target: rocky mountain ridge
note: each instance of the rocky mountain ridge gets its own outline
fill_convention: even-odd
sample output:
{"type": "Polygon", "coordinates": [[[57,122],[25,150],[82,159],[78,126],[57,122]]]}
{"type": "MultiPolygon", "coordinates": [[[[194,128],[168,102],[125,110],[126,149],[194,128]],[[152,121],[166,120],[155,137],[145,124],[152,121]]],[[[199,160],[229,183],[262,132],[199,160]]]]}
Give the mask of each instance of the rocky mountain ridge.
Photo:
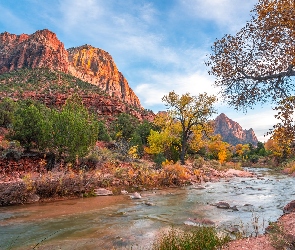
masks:
{"type": "Polygon", "coordinates": [[[258,140],[255,134],[253,129],[251,128],[248,130],[244,129],[236,122],[227,117],[224,113],[222,113],[218,116],[217,116],[214,122],[215,124],[215,134],[219,134],[222,136],[223,140],[233,145],[250,143],[254,145],[257,145],[258,140]]]}
{"type": "Polygon", "coordinates": [[[103,50],[86,45],[66,50],[63,43],[57,39],[56,34],[46,29],[35,32],[30,35],[25,34],[17,35],[6,32],[0,34],[0,74],[13,71],[17,69],[28,68],[45,68],[66,73],[92,84],[98,86],[112,97],[116,97],[128,104],[141,108],[140,102],[138,98],[130,87],[127,81],[117,67],[109,53],[103,50]]]}

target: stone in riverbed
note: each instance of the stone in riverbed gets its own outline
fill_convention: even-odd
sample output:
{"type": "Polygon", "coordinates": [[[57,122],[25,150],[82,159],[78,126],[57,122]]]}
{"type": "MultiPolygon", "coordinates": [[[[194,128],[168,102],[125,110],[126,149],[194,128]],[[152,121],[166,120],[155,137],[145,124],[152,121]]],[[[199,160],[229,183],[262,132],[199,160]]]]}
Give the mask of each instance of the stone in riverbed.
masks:
{"type": "Polygon", "coordinates": [[[94,192],[97,196],[104,196],[113,195],[113,192],[109,190],[102,188],[97,188],[99,189],[95,189],[94,192]]]}
{"type": "Polygon", "coordinates": [[[200,185],[196,185],[196,186],[191,187],[191,189],[195,189],[199,190],[206,189],[205,187],[200,185]]]}
{"type": "Polygon", "coordinates": [[[222,209],[230,209],[231,208],[229,204],[226,202],[219,202],[215,204],[216,207],[222,209]]]}
{"type": "Polygon", "coordinates": [[[137,192],[136,192],[132,195],[130,195],[130,198],[133,199],[141,199],[142,198],[140,194],[137,192]]]}
{"type": "Polygon", "coordinates": [[[286,214],[290,213],[295,212],[295,200],[292,201],[286,205],[283,209],[283,212],[286,214]]]}

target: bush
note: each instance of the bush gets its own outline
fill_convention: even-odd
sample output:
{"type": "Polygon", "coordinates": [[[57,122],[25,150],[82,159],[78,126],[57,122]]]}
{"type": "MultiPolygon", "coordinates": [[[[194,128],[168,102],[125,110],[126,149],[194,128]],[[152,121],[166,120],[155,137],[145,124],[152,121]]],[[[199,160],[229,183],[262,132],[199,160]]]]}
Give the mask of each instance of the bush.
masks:
{"type": "Polygon", "coordinates": [[[62,110],[49,109],[44,105],[28,101],[21,104],[15,113],[12,125],[12,131],[10,135],[10,139],[18,140],[28,151],[32,148],[45,150],[64,158],[68,161],[73,162],[76,158],[85,156],[89,152],[89,147],[94,145],[97,139],[98,133],[98,124],[94,117],[87,110],[83,105],[81,99],[77,96],[71,96],[66,102],[62,110]]]}
{"type": "Polygon", "coordinates": [[[207,250],[215,249],[218,247],[220,247],[230,241],[230,237],[228,235],[224,236],[219,236],[215,228],[211,227],[197,227],[192,230],[187,232],[172,228],[166,233],[161,234],[155,241],[152,248],[154,250],[202,250],[206,249],[207,250]]]}
{"type": "Polygon", "coordinates": [[[4,98],[0,103],[0,126],[6,127],[7,129],[12,122],[15,110],[16,110],[17,105],[12,99],[8,98],[4,98]]]}

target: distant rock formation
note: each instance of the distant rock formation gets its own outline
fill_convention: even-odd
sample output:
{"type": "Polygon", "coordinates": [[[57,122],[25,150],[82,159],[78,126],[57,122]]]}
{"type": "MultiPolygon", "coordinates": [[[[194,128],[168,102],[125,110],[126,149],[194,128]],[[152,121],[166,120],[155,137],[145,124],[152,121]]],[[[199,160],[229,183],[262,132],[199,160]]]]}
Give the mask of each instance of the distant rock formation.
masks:
{"type": "Polygon", "coordinates": [[[16,35],[5,32],[0,34],[0,74],[13,71],[17,69],[26,68],[48,68],[52,70],[59,71],[70,74],[84,81],[98,86],[112,97],[115,97],[131,105],[141,108],[140,101],[128,84],[121,72],[119,72],[111,56],[106,52],[100,49],[87,45],[66,50],[62,42],[59,41],[56,34],[46,29],[35,32],[31,35],[24,34],[20,35],[16,35]]]}
{"type": "Polygon", "coordinates": [[[219,134],[222,136],[223,140],[233,145],[250,143],[254,145],[257,145],[258,140],[252,128],[248,130],[243,130],[243,128],[236,122],[230,119],[223,113],[221,113],[215,120],[215,134],[219,134]]]}

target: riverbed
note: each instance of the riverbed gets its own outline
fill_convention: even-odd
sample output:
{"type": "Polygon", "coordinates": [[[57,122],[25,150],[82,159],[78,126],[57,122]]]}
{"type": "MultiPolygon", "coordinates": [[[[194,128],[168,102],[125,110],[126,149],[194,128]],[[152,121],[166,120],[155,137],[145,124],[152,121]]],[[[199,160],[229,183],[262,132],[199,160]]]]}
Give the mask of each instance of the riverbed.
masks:
{"type": "Polygon", "coordinates": [[[173,226],[180,226],[193,227],[204,221],[212,223],[221,230],[235,231],[239,230],[245,235],[254,235],[263,233],[269,223],[277,220],[283,214],[282,209],[289,201],[294,200],[295,192],[294,187],[295,179],[285,175],[271,173],[267,168],[259,169],[247,169],[256,173],[257,177],[245,178],[236,177],[229,180],[224,179],[219,182],[203,184],[204,189],[195,188],[191,186],[186,187],[161,190],[153,190],[141,192],[142,199],[133,200],[127,195],[75,199],[46,203],[32,204],[0,208],[0,249],[118,249],[150,249],[153,240],[161,231],[173,226]],[[227,209],[217,208],[214,204],[222,201],[228,203],[231,208],[227,209]]]}

